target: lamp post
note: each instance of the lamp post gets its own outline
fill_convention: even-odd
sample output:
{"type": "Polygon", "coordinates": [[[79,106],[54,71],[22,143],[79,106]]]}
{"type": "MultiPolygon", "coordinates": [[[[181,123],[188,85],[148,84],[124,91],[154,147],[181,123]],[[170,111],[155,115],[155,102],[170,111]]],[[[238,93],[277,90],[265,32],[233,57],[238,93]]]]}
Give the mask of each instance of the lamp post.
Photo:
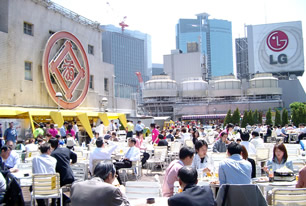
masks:
{"type": "Polygon", "coordinates": [[[100,105],[101,105],[99,110],[100,110],[101,113],[101,106],[103,108],[103,112],[106,112],[105,106],[106,107],[108,103],[108,99],[105,97],[103,97],[100,101],[100,105]]]}
{"type": "Polygon", "coordinates": [[[61,92],[56,92],[56,93],[55,97],[56,95],[58,102],[58,112],[60,112],[60,103],[59,105],[60,98],[64,97],[63,96],[61,92]]]}

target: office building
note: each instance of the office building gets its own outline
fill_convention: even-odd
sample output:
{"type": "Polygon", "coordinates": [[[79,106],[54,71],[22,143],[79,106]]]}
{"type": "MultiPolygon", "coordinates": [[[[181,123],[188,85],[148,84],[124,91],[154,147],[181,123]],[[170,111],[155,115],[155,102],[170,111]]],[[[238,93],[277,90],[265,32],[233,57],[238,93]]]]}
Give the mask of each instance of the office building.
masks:
{"type": "Polygon", "coordinates": [[[133,93],[137,92],[139,88],[139,83],[137,79],[136,72],[140,72],[144,81],[146,81],[151,77],[152,73],[151,46],[151,37],[148,35],[137,31],[133,31],[125,30],[122,32],[121,28],[116,27],[112,25],[101,26],[104,31],[102,35],[102,44],[103,60],[106,62],[114,65],[115,75],[115,96],[122,98],[131,98],[133,93]]]}
{"type": "Polygon", "coordinates": [[[203,14],[198,14],[196,19],[180,19],[176,27],[176,49],[180,50],[184,53],[187,53],[187,44],[193,42],[198,42],[201,53],[206,57],[206,66],[208,70],[208,76],[209,80],[212,76],[219,76],[231,74],[233,73],[233,64],[232,41],[232,33],[231,22],[225,20],[213,19],[209,19],[209,15],[205,13],[201,13],[203,14]]]}
{"type": "Polygon", "coordinates": [[[235,39],[236,57],[236,63],[237,73],[237,77],[240,79],[245,78],[249,78],[248,59],[248,45],[247,38],[239,38],[235,39]]]}
{"type": "Polygon", "coordinates": [[[163,73],[164,71],[163,64],[154,64],[153,62],[152,67],[152,76],[157,75],[159,75],[163,73]]]}

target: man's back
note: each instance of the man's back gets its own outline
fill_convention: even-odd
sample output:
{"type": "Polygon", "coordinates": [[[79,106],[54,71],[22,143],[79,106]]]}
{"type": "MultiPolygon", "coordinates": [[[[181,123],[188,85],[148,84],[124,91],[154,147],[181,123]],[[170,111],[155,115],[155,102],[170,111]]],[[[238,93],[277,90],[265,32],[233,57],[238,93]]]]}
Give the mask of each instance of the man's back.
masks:
{"type": "Polygon", "coordinates": [[[71,198],[72,202],[71,202],[73,206],[82,206],[86,205],[91,206],[114,206],[129,205],[128,201],[124,198],[119,189],[110,184],[106,183],[102,180],[99,178],[95,177],[93,179],[75,183],[72,185],[71,192],[71,198]]]}
{"type": "Polygon", "coordinates": [[[201,186],[191,185],[189,186],[187,185],[182,193],[177,194],[173,196],[168,199],[168,205],[171,206],[213,206],[216,204],[215,203],[212,191],[209,186],[201,186]]]}
{"type": "Polygon", "coordinates": [[[56,173],[57,171],[60,175],[60,182],[61,186],[72,183],[74,180],[74,178],[72,170],[70,166],[70,159],[72,159],[72,163],[75,163],[77,160],[77,155],[68,149],[67,148],[63,148],[57,147],[51,154],[51,156],[55,158],[57,160],[56,169],[56,173]]]}
{"type": "Polygon", "coordinates": [[[181,169],[184,165],[182,161],[178,160],[173,160],[175,161],[172,161],[166,170],[165,174],[162,188],[162,192],[164,197],[169,197],[173,195],[174,182],[179,180],[178,179],[177,175],[180,168],[181,169]]]}
{"type": "Polygon", "coordinates": [[[92,168],[93,164],[93,160],[96,159],[111,160],[111,155],[113,151],[117,148],[117,145],[113,145],[113,146],[107,149],[105,148],[99,147],[101,148],[96,148],[90,153],[89,164],[90,170],[92,173],[93,174],[92,168]]]}
{"type": "Polygon", "coordinates": [[[252,168],[251,163],[243,159],[242,158],[239,154],[235,154],[220,163],[219,168],[219,175],[220,185],[225,184],[251,184],[251,176],[252,168]]]}
{"type": "Polygon", "coordinates": [[[256,137],[254,137],[250,142],[254,145],[256,149],[259,148],[265,147],[264,146],[264,144],[263,139],[262,139],[258,136],[256,137]]]}
{"type": "Polygon", "coordinates": [[[35,157],[34,157],[32,161],[33,171],[34,174],[50,174],[55,173],[55,169],[57,161],[54,157],[50,157],[52,156],[46,154],[42,154],[42,155],[35,157]]]}

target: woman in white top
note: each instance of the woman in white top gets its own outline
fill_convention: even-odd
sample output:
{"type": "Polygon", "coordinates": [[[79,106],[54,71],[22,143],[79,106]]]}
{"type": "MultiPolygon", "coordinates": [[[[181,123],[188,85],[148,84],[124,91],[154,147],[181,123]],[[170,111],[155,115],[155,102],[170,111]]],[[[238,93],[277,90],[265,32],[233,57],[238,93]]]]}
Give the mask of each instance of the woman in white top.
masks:
{"type": "Polygon", "coordinates": [[[199,169],[203,169],[203,172],[208,172],[212,170],[214,166],[212,158],[207,155],[208,144],[207,143],[205,140],[197,140],[195,144],[196,154],[194,157],[192,164],[192,168],[193,167],[198,170],[199,169]]]}

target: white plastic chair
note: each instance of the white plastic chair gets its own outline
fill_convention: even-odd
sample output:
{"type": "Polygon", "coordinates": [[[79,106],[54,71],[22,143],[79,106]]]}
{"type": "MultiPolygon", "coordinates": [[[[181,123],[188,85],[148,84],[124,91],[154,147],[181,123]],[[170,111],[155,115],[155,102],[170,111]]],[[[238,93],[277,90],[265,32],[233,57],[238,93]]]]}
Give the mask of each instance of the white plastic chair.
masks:
{"type": "Polygon", "coordinates": [[[273,206],[292,205],[298,206],[301,205],[305,205],[306,201],[306,188],[300,189],[278,189],[274,188],[276,189],[272,189],[272,200],[273,206]]]}
{"type": "Polygon", "coordinates": [[[160,191],[160,184],[157,182],[136,181],[135,181],[127,181],[125,185],[127,199],[149,198],[159,197],[161,196],[160,191]]]}
{"type": "Polygon", "coordinates": [[[71,165],[71,168],[73,172],[75,180],[84,180],[88,179],[88,168],[86,164],[84,163],[76,163],[71,165]]]}
{"type": "MultiPolygon", "coordinates": [[[[151,173],[155,165],[160,165],[163,170],[164,165],[166,161],[167,153],[167,149],[165,148],[160,147],[159,149],[159,147],[155,147],[154,150],[154,156],[152,157],[146,162],[148,166],[148,168],[150,168],[151,173]]],[[[147,171],[148,173],[148,170],[147,171]]]]}
{"type": "Polygon", "coordinates": [[[54,174],[33,174],[32,179],[32,189],[33,189],[31,193],[31,205],[35,205],[35,199],[39,199],[60,198],[60,205],[62,206],[63,205],[62,196],[62,190],[60,187],[60,178],[58,173],[54,174]]]}

